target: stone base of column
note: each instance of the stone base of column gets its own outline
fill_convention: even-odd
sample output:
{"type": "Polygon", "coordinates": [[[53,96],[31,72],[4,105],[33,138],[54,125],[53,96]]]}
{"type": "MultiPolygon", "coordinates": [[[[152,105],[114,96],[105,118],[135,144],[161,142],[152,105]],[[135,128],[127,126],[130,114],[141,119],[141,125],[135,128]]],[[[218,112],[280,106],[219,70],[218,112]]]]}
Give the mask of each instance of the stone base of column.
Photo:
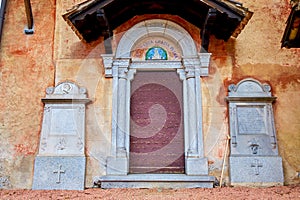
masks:
{"type": "Polygon", "coordinates": [[[128,158],[126,157],[108,157],[107,160],[107,167],[106,169],[107,175],[127,175],[129,171],[129,167],[128,158]]]}
{"type": "Polygon", "coordinates": [[[208,163],[207,158],[194,158],[189,157],[185,158],[185,170],[187,175],[208,175],[208,163]]]}

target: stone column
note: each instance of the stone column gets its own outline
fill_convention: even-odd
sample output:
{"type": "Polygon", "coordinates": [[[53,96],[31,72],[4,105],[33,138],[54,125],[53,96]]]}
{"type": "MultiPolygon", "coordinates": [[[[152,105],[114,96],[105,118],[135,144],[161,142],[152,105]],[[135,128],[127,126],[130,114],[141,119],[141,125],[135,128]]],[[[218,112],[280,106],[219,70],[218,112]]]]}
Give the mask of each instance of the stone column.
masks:
{"type": "Polygon", "coordinates": [[[189,139],[188,137],[189,143],[187,155],[189,157],[198,157],[198,144],[197,129],[196,102],[195,82],[195,72],[193,68],[186,68],[187,95],[188,111],[187,109],[188,117],[188,121],[189,139]]]}
{"type": "Polygon", "coordinates": [[[184,114],[185,122],[187,127],[185,129],[188,141],[189,142],[184,143],[187,145],[186,150],[186,156],[185,160],[186,166],[185,165],[187,175],[208,175],[208,163],[206,158],[204,158],[203,142],[202,123],[202,110],[201,91],[200,78],[201,72],[201,68],[200,59],[197,57],[194,58],[184,58],[183,60],[185,71],[186,86],[184,86],[184,103],[187,103],[186,108],[187,112],[184,114]]]}
{"type": "Polygon", "coordinates": [[[128,173],[129,166],[126,141],[127,136],[128,132],[127,127],[128,122],[127,121],[127,110],[128,94],[127,89],[130,85],[128,83],[127,79],[129,63],[130,63],[130,58],[126,58],[122,59],[117,59],[113,60],[112,66],[113,88],[113,100],[112,133],[112,137],[111,156],[107,158],[107,175],[127,175],[128,173]]]}
{"type": "MultiPolygon", "coordinates": [[[[198,138],[197,142],[198,146],[197,147],[198,153],[200,157],[204,157],[203,133],[202,124],[203,121],[202,116],[202,88],[200,79],[203,75],[202,72],[203,64],[201,61],[200,65],[196,65],[195,70],[195,98],[196,104],[195,102],[196,118],[196,127],[198,138]]],[[[206,63],[204,64],[209,65],[209,60],[208,63],[206,63]]],[[[205,161],[206,162],[207,162],[206,158],[205,161]]]]}
{"type": "Polygon", "coordinates": [[[125,120],[124,129],[126,134],[125,135],[125,139],[124,137],[125,142],[125,146],[127,155],[129,155],[130,145],[130,107],[131,89],[131,82],[133,79],[136,72],[136,69],[129,69],[127,73],[127,77],[126,82],[127,80],[126,87],[126,96],[124,101],[125,105],[125,120]]]}
{"type": "Polygon", "coordinates": [[[117,111],[118,105],[118,98],[113,98],[118,96],[118,84],[119,80],[118,76],[119,74],[118,70],[118,66],[113,66],[115,67],[111,67],[111,74],[113,78],[112,93],[112,121],[111,146],[111,156],[116,157],[117,140],[116,135],[117,137],[117,123],[118,119],[117,117],[118,109],[117,111]]]}
{"type": "Polygon", "coordinates": [[[117,157],[126,157],[125,138],[125,134],[129,134],[126,131],[126,97],[127,73],[128,71],[127,67],[119,67],[118,71],[119,76],[118,89],[118,100],[117,111],[118,109],[117,116],[117,157]]]}

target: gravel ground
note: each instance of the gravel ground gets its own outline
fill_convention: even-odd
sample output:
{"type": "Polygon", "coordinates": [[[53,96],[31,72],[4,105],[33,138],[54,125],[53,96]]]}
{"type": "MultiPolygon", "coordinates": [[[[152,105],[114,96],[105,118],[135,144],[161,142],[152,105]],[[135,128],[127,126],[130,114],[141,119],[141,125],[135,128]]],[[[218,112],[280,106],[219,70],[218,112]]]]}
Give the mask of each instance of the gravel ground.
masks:
{"type": "Polygon", "coordinates": [[[0,190],[0,199],[10,200],[18,199],[22,200],[33,199],[104,199],[120,199],[124,200],[129,199],[173,199],[190,199],[188,200],[197,199],[236,199],[234,200],[245,199],[273,199],[300,199],[300,184],[298,185],[286,186],[282,186],[263,188],[234,187],[227,187],[208,189],[162,189],[158,188],[154,189],[98,189],[100,188],[87,189],[83,191],[50,190],[0,190]]]}

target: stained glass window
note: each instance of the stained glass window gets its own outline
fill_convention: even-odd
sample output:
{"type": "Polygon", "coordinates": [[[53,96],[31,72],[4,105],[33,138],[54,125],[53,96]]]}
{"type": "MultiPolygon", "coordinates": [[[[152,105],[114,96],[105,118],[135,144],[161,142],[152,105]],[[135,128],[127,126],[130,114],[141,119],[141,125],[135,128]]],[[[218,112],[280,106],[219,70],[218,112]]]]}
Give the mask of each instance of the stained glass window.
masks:
{"type": "Polygon", "coordinates": [[[147,52],[146,53],[146,58],[144,59],[149,60],[166,60],[168,59],[167,57],[167,51],[160,47],[155,47],[157,46],[149,48],[147,52]]]}

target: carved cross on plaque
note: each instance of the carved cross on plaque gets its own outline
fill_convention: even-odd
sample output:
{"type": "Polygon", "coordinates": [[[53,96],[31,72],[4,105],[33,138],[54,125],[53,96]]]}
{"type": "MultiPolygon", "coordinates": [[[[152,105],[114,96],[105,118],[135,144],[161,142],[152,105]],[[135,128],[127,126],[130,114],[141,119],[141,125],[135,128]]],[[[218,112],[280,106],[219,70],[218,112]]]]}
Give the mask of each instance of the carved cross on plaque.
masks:
{"type": "Polygon", "coordinates": [[[61,173],[65,173],[65,170],[60,169],[62,168],[62,165],[59,165],[59,169],[58,170],[54,170],[53,173],[56,174],[57,174],[57,179],[56,183],[60,183],[61,175],[61,173]]]}
{"type": "Polygon", "coordinates": [[[259,162],[260,161],[256,159],[255,158],[254,163],[250,164],[252,165],[250,166],[255,168],[255,175],[259,175],[259,167],[263,167],[263,165],[259,162]]]}

